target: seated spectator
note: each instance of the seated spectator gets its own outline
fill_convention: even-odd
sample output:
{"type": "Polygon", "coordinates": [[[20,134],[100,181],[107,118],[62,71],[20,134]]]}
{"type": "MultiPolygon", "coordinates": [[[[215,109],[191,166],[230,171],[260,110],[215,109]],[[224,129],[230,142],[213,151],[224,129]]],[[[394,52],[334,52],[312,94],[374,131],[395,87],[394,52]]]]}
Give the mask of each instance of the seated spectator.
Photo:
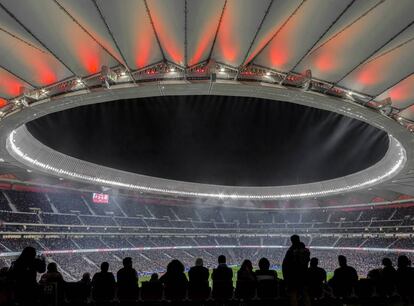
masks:
{"type": "Polygon", "coordinates": [[[398,293],[403,297],[405,301],[409,303],[414,295],[414,285],[413,287],[414,279],[414,269],[410,265],[410,261],[407,256],[403,255],[399,255],[397,262],[396,281],[397,289],[398,293]]]}
{"type": "Polygon", "coordinates": [[[39,298],[39,289],[37,281],[37,273],[41,273],[45,272],[46,264],[44,256],[37,257],[35,248],[31,247],[26,247],[18,258],[12,264],[9,270],[9,276],[14,285],[14,294],[17,302],[24,305],[31,305],[39,298]]]}
{"type": "Polygon", "coordinates": [[[340,267],[335,270],[332,278],[330,281],[330,285],[332,286],[335,296],[340,297],[347,297],[353,294],[354,289],[356,284],[358,280],[358,276],[356,270],[352,267],[347,265],[347,260],[345,256],[339,254],[338,259],[339,265],[340,267]]]}
{"type": "Polygon", "coordinates": [[[259,261],[258,265],[259,269],[255,271],[257,282],[257,294],[259,298],[266,299],[272,299],[278,297],[278,284],[279,286],[277,272],[273,270],[270,270],[270,263],[268,259],[263,257],[259,261]]]}
{"type": "Polygon", "coordinates": [[[120,301],[132,300],[136,300],[138,297],[138,276],[137,271],[133,268],[132,257],[127,257],[123,259],[123,267],[117,273],[117,277],[118,297],[120,301]]]}
{"type": "Polygon", "coordinates": [[[203,261],[201,258],[197,258],[195,262],[195,266],[191,267],[188,273],[189,279],[189,294],[192,299],[200,299],[207,298],[210,292],[209,283],[208,284],[209,274],[209,270],[203,266],[203,261]]]}
{"type": "Polygon", "coordinates": [[[152,282],[159,282],[159,275],[156,273],[152,273],[149,281],[152,282]]]}
{"type": "Polygon", "coordinates": [[[92,294],[95,301],[100,302],[107,302],[113,300],[114,296],[115,288],[115,280],[114,276],[112,272],[108,272],[109,268],[109,263],[104,261],[101,265],[101,271],[96,273],[95,274],[92,279],[92,294]]]}
{"type": "Polygon", "coordinates": [[[256,281],[256,276],[253,270],[252,262],[250,260],[246,259],[247,260],[244,260],[240,268],[237,273],[237,281],[256,281]]]}
{"type": "Polygon", "coordinates": [[[233,283],[232,279],[233,277],[233,273],[232,269],[227,266],[226,262],[226,258],[223,254],[218,257],[218,266],[214,269],[212,273],[213,289],[213,296],[220,299],[227,299],[232,297],[233,291],[233,283]]]}
{"type": "Polygon", "coordinates": [[[270,280],[276,281],[278,278],[276,271],[272,270],[270,270],[270,263],[268,259],[263,257],[263,258],[260,259],[258,263],[259,269],[255,271],[255,274],[257,281],[270,280]]]}
{"type": "Polygon", "coordinates": [[[318,267],[319,262],[318,258],[315,257],[310,260],[310,266],[308,269],[307,273],[307,277],[309,292],[310,297],[315,298],[320,298],[322,295],[323,291],[323,287],[326,282],[327,278],[327,274],[325,270],[322,268],[318,267]]]}
{"type": "Polygon", "coordinates": [[[165,295],[167,299],[174,300],[180,300],[184,298],[186,294],[188,285],[188,281],[186,276],[184,272],[185,268],[183,264],[178,260],[174,258],[167,266],[167,270],[165,274],[161,276],[160,281],[164,285],[165,289],[165,295]]]}
{"type": "Polygon", "coordinates": [[[252,261],[245,259],[237,273],[236,294],[237,298],[249,299],[253,298],[255,294],[256,286],[256,276],[253,270],[252,261]]]}

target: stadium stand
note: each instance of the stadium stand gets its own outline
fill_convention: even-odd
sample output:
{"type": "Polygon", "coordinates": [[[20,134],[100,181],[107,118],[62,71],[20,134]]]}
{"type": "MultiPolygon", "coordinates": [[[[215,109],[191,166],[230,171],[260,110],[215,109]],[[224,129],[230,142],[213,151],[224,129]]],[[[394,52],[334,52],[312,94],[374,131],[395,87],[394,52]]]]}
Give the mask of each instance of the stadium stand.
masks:
{"type": "MultiPolygon", "coordinates": [[[[254,269],[258,269],[258,260],[263,257],[268,258],[272,269],[281,270],[282,260],[290,244],[289,237],[292,233],[298,233],[306,246],[310,248],[311,256],[319,258],[319,265],[331,276],[337,267],[337,255],[345,255],[362,279],[371,281],[368,275],[371,270],[379,269],[382,257],[389,257],[396,266],[398,256],[404,253],[410,256],[414,244],[411,232],[414,215],[412,206],[377,207],[348,210],[339,210],[335,208],[324,208],[312,210],[276,211],[261,212],[237,209],[183,207],[176,204],[156,203],[119,197],[107,206],[94,204],[90,199],[90,195],[79,193],[51,193],[43,194],[21,191],[2,191],[0,195],[0,218],[2,222],[0,244],[0,268],[9,268],[23,249],[30,245],[43,255],[48,263],[56,263],[57,269],[69,287],[63,298],[69,302],[77,281],[81,280],[85,273],[96,274],[102,262],[109,262],[109,270],[115,274],[122,266],[123,257],[131,257],[141,281],[153,273],[164,274],[169,263],[174,259],[180,259],[186,272],[194,263],[197,258],[203,258],[204,264],[209,270],[216,266],[218,255],[226,255],[228,265],[237,269],[246,258],[252,260],[254,269]]],[[[279,283],[276,298],[280,300],[286,297],[286,293],[279,283]]],[[[148,284],[141,284],[145,300],[149,299],[148,284]]],[[[355,287],[354,293],[365,291],[360,289],[367,284],[362,282],[355,287]]],[[[324,298],[336,298],[329,294],[324,290],[324,298]]],[[[237,300],[242,298],[239,293],[233,296],[237,300]]]]}

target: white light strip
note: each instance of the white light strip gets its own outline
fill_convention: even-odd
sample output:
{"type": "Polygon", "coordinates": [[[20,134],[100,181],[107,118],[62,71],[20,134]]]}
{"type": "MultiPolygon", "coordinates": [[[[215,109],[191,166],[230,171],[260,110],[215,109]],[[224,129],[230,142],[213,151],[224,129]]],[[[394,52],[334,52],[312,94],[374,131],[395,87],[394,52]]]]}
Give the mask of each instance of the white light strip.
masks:
{"type": "MultiPolygon", "coordinates": [[[[148,251],[190,249],[253,249],[287,249],[289,246],[275,245],[208,245],[206,246],[173,246],[151,247],[120,248],[91,249],[83,249],[61,250],[56,250],[40,251],[39,253],[44,255],[61,254],[69,254],[110,252],[127,251],[148,251]]],[[[414,249],[389,249],[385,248],[345,247],[319,246],[309,246],[308,248],[315,250],[345,250],[358,251],[379,252],[402,253],[414,253],[414,249]]],[[[0,257],[11,257],[20,255],[20,252],[4,252],[0,253],[0,257]]]]}
{"type": "Polygon", "coordinates": [[[402,146],[392,135],[389,135],[390,142],[394,142],[398,150],[398,158],[392,167],[382,174],[359,183],[352,184],[345,187],[341,187],[309,192],[286,193],[264,194],[266,195],[256,194],[233,194],[219,193],[197,192],[169,189],[138,185],[85,175],[48,165],[29,156],[25,153],[15,144],[16,130],[13,130],[7,139],[9,145],[13,153],[36,168],[41,168],[41,170],[46,170],[53,173],[58,176],[65,176],[102,185],[112,186],[140,191],[184,196],[217,198],[222,199],[254,199],[258,200],[273,199],[281,199],[302,198],[324,196],[340,193],[371,186],[388,178],[397,173],[404,164],[406,157],[405,149],[402,146]]]}

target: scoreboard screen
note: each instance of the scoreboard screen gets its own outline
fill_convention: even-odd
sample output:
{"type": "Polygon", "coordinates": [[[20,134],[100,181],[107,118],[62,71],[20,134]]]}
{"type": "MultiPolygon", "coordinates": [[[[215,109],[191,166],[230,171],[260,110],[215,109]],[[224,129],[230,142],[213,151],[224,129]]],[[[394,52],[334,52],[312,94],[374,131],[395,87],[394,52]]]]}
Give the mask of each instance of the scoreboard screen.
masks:
{"type": "Polygon", "coordinates": [[[97,193],[93,193],[93,199],[92,197],[93,203],[102,204],[108,204],[109,202],[109,195],[107,194],[97,193]]]}

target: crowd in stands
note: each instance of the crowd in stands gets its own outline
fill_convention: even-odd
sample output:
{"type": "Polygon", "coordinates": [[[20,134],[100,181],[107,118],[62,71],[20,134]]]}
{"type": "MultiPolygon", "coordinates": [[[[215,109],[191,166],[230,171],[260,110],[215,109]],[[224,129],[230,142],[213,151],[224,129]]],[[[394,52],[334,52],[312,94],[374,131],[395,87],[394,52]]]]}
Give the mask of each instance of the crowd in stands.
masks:
{"type": "Polygon", "coordinates": [[[233,270],[228,264],[228,257],[218,251],[211,255],[218,259],[211,273],[202,257],[194,257],[187,275],[183,257],[170,257],[163,273],[153,272],[149,281],[139,283],[139,273],[134,267],[142,266],[143,257],[140,261],[126,255],[121,261],[121,266],[114,268],[111,260],[106,260],[109,254],[104,254],[103,260],[99,265],[99,270],[92,273],[86,270],[84,265],[79,266],[83,271],[82,275],[74,281],[67,281],[56,262],[49,262],[45,256],[37,255],[35,247],[26,247],[11,265],[0,269],[0,303],[15,305],[36,305],[36,301],[50,305],[87,303],[93,301],[98,304],[116,301],[123,305],[128,305],[139,300],[202,301],[209,299],[216,301],[231,300],[239,301],[284,299],[288,305],[296,306],[300,304],[307,306],[321,300],[378,298],[382,300],[397,299],[406,303],[414,302],[414,269],[409,258],[403,254],[396,258],[383,257],[381,264],[377,261],[375,269],[371,269],[366,277],[359,274],[353,266],[353,259],[341,254],[331,259],[336,261],[332,277],[328,280],[325,259],[318,257],[319,253],[309,250],[296,234],[290,237],[291,246],[286,250],[278,250],[282,260],[281,268],[282,274],[278,275],[271,264],[271,259],[262,256],[257,262],[257,267],[248,257],[239,261],[234,283],[233,270]]]}

